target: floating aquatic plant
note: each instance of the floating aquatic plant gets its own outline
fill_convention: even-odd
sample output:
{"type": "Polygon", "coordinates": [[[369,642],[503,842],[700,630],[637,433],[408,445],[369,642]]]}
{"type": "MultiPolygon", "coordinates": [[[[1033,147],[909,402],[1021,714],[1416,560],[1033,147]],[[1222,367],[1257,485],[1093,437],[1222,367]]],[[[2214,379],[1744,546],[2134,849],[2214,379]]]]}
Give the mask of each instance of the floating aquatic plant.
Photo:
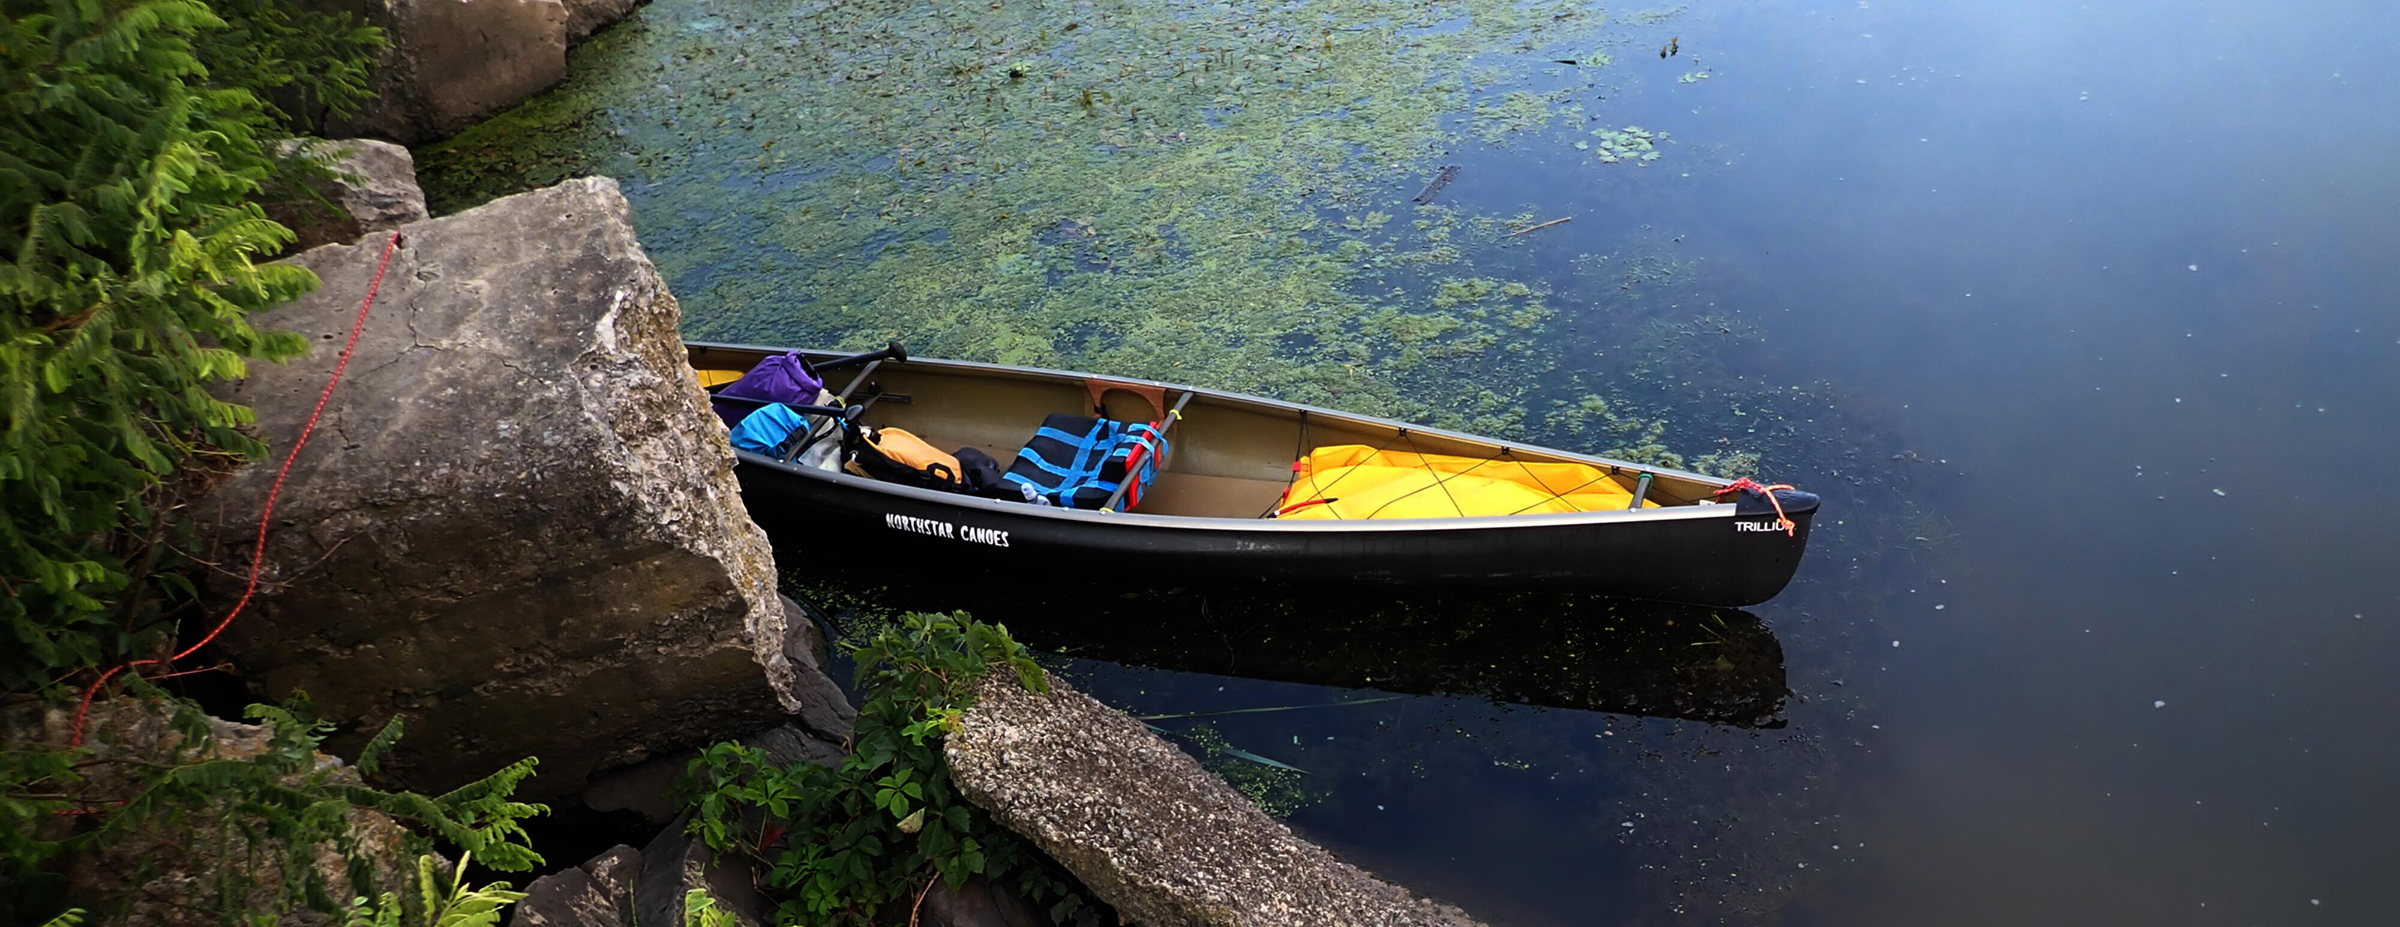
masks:
{"type": "Polygon", "coordinates": [[[1667,133],[1649,131],[1637,126],[1629,126],[1618,129],[1599,128],[1590,133],[1597,141],[1590,146],[1598,159],[1604,163],[1616,163],[1627,161],[1646,164],[1661,157],[1655,143],[1666,140],[1667,133]]]}

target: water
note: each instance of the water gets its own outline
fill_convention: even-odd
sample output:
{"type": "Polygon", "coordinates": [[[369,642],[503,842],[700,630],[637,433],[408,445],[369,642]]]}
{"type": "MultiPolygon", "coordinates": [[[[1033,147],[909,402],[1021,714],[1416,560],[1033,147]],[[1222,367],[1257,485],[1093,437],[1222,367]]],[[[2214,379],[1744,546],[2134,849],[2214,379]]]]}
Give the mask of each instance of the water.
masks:
{"type": "Polygon", "coordinates": [[[814,8],[659,0],[576,55],[577,86],[546,103],[536,150],[463,144],[422,155],[438,199],[470,200],[479,164],[524,180],[599,168],[624,178],[643,235],[700,335],[871,345],[897,333],[922,350],[1208,382],[1598,450],[1706,457],[1825,493],[1829,508],[1796,586],[1708,637],[1693,617],[1573,601],[1228,603],[1093,584],[1076,622],[1041,623],[988,590],[952,590],[924,604],[981,607],[1069,657],[1064,674],[1140,715],[1288,708],[1159,720],[1161,727],[1306,770],[1305,776],[1213,753],[1309,837],[1495,923],[2391,923],[2400,719],[2400,577],[2389,566],[2385,473],[2400,455],[2400,272],[2388,258],[2399,208],[2400,24],[2374,3],[1758,2],[1611,20],[1388,9],[1411,26],[1373,56],[1343,57],[1380,15],[1335,2],[1252,14],[1199,5],[1095,4],[937,51],[983,99],[859,89],[915,66],[871,49],[916,40],[814,8]],[[1599,164],[1593,128],[1666,132],[1656,162],[1599,164]],[[1242,121],[1314,105],[1312,79],[1344,102],[1338,116],[1287,134],[1242,121]],[[1180,97],[1155,89],[1178,72],[1219,53],[1242,81],[1180,97]],[[1438,303],[1442,283],[1477,279],[1528,289],[1438,303]],[[871,98],[891,112],[837,133],[809,129],[871,98]],[[1443,163],[1463,168],[1429,210],[1405,202],[1443,163]],[[959,112],[963,142],[907,120],[931,104],[959,112]],[[1753,656],[1722,668],[1672,651],[1731,643],[1753,656]],[[1295,9],[1328,11],[1357,29],[1301,30],[1295,9]],[[1505,232],[1568,214],[1573,222],[1513,239],[1505,232]],[[1277,21],[1272,40],[1225,23],[1277,21]],[[773,55],[821,45],[832,62],[773,55]]]}

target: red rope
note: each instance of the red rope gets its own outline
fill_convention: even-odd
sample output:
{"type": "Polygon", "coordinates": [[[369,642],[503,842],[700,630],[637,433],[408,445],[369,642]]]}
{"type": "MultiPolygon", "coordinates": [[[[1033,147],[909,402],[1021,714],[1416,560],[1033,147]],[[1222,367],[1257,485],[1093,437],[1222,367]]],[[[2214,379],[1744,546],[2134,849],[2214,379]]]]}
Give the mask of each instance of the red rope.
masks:
{"type": "Polygon", "coordinates": [[[1724,487],[1714,491],[1713,495],[1722,496],[1745,490],[1760,493],[1772,504],[1779,524],[1786,532],[1788,536],[1796,536],[1796,523],[1786,515],[1774,493],[1780,490],[1792,490],[1796,488],[1789,484],[1762,485],[1744,476],[1724,487]]]}
{"type": "Polygon", "coordinates": [[[1328,505],[1339,501],[1338,497],[1321,497],[1283,506],[1274,511],[1275,516],[1279,517],[1314,505],[1328,505]]]}
{"type": "Polygon", "coordinates": [[[151,664],[169,664],[186,657],[215,640],[246,607],[256,591],[263,566],[264,549],[275,503],[298,456],[309,440],[330,398],[344,374],[391,259],[402,240],[402,232],[394,231],[388,239],[338,361],[310,415],[278,471],[263,504],[244,594],[204,638],[167,658],[136,660],[108,670],[84,692],[75,717],[70,748],[80,747],[84,734],[86,715],[97,693],[117,673],[139,666],[151,664]]]}

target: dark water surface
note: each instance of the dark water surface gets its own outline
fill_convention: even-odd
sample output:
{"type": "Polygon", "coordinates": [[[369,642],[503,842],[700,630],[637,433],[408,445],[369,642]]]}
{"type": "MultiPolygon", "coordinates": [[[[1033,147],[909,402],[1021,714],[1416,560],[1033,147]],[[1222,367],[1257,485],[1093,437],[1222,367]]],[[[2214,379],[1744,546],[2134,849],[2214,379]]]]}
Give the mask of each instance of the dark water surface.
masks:
{"type": "Polygon", "coordinates": [[[1884,592],[1901,649],[1877,655],[1878,763],[1842,803],[1872,855],[1796,907],[1851,922],[2393,923],[2400,901],[2390,892],[2400,687],[2390,669],[2400,641],[2388,511],[2369,490],[2400,456],[2400,272],[2390,260],[2400,177],[2382,166],[2400,140],[2399,21],[2375,4],[1901,5],[1858,10],[1748,4],[1710,21],[1741,90],[1697,106],[1690,129],[1742,152],[1739,168],[1660,208],[1689,219],[1687,244],[1717,257],[1727,301],[1781,308],[1760,322],[1795,374],[1826,377],[1907,405],[1899,427],[1910,445],[1947,460],[1937,506],[1959,532],[1914,594],[1884,592]]]}
{"type": "Polygon", "coordinates": [[[1081,576],[1068,610],[920,582],[907,604],[978,609],[1059,654],[1075,683],[1171,731],[1317,838],[1375,871],[1502,924],[2398,924],[2400,587],[2389,474],[2400,457],[2399,21],[2383,3],[1745,2],[1610,19],[1562,6],[1476,34],[1495,13],[1392,12],[1432,49],[1410,69],[1465,68],[1452,89],[1331,57],[1379,13],[1321,30],[1341,106],[1303,101],[1308,119],[1376,120],[1378,136],[1312,138],[1304,150],[1242,126],[1280,96],[1141,97],[1207,58],[1316,54],[1302,4],[1257,11],[1192,4],[1063,5],[1084,47],[984,36],[955,66],[981,98],[893,96],[892,109],[997,106],[1056,63],[1108,57],[1127,83],[1087,99],[1074,84],[965,130],[885,144],[884,123],[784,141],[811,156],[780,162],[759,139],[905,64],[842,44],[829,81],[812,58],[716,87],[748,63],[872,26],[822,24],[828,8],[662,0],[576,54],[577,84],[523,118],[541,127],[521,165],[469,144],[423,156],[437,196],[462,202],[479,172],[604,170],[625,179],[645,241],[683,300],[691,335],[872,345],[893,334],[954,354],[1191,380],[1522,435],[1531,440],[1751,471],[1825,493],[1829,507],[1798,583],[1772,604],[1728,614],[1525,597],[1244,599],[1222,590],[1157,593],[1081,576]],[[1251,20],[1291,33],[1235,55],[1156,39],[1175,24],[1251,20]],[[1430,210],[1405,202],[1444,163],[1463,169],[1430,210]],[[1647,163],[1629,137],[1590,134],[1629,126],[1664,135],[1647,163]],[[1065,151],[1079,160],[1069,184],[1029,180],[1065,151]],[[1543,96],[1514,124],[1499,111],[1516,89],[1543,96]],[[1085,137],[1074,112],[1135,127],[1085,137]],[[1568,214],[1574,222],[1513,239],[1505,231],[1568,214]],[[1177,184],[1229,184],[1183,203],[1177,184]],[[1403,102],[1441,102],[1429,124],[1403,102]]]}

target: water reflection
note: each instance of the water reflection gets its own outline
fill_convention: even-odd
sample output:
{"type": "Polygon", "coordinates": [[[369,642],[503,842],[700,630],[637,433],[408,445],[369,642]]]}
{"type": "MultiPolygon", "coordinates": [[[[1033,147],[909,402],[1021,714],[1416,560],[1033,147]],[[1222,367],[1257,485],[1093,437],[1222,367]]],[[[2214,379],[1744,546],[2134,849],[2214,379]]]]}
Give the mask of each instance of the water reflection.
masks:
{"type": "Polygon", "coordinates": [[[1501,703],[1670,718],[1746,728],[1780,729],[1788,694],[1782,645],[1760,617],[1747,611],[1552,594],[1325,588],[1248,589],[1234,592],[1170,587],[1094,591],[1081,583],[1053,589],[888,582],[861,572],[872,565],[843,564],[841,585],[803,584],[801,594],[850,634],[881,610],[970,610],[980,619],[1002,623],[1030,647],[1083,659],[1174,671],[1414,695],[1470,696],[1501,703]]]}

